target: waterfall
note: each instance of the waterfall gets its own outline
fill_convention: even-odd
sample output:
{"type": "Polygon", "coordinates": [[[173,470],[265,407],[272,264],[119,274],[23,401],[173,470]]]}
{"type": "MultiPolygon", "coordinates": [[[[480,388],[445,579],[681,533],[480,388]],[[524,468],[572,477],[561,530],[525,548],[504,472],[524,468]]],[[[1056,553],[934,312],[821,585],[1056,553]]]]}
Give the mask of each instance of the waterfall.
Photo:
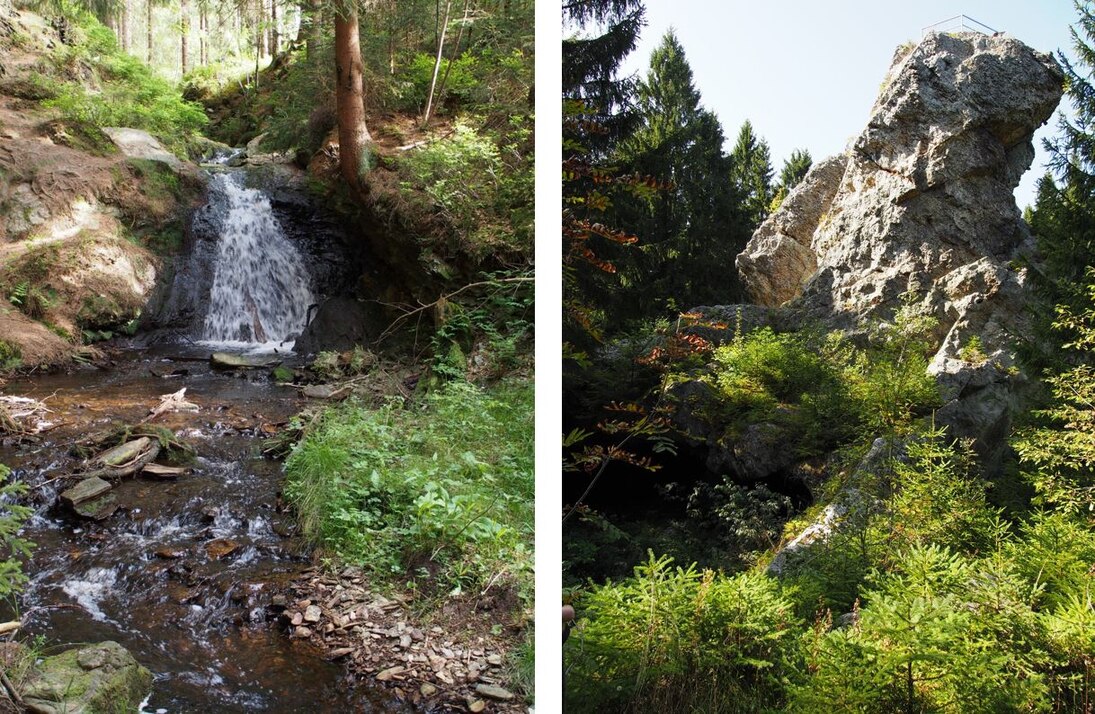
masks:
{"type": "Polygon", "coordinates": [[[225,207],[226,211],[217,245],[217,252],[208,308],[200,337],[202,341],[253,348],[263,346],[274,347],[294,339],[304,329],[308,306],[315,302],[310,277],[300,254],[286,237],[273,212],[268,197],[261,191],[243,187],[240,173],[232,172],[215,176],[210,184],[210,194],[220,193],[218,204],[225,207]]]}

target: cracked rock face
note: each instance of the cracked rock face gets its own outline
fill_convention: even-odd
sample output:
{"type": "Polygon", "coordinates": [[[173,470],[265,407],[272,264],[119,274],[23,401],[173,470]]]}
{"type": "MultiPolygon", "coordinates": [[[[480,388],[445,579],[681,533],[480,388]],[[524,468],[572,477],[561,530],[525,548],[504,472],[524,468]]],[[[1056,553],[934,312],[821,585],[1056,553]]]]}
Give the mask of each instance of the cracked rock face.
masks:
{"type": "MultiPolygon", "coordinates": [[[[913,292],[924,309],[938,319],[939,350],[931,367],[952,401],[973,385],[979,392],[1010,379],[989,380],[959,355],[976,335],[987,360],[1005,370],[1013,364],[1009,348],[1026,330],[1023,307],[1030,294],[1016,259],[1033,252],[1033,242],[1012,193],[1033,159],[1032,133],[1049,119],[1062,97],[1063,74],[1053,59],[1006,35],[930,34],[917,45],[898,49],[868,124],[844,155],[819,163],[758,230],[736,262],[750,299],[763,306],[785,305],[802,315],[841,328],[892,318],[903,293],[913,292]]],[[[980,394],[978,404],[993,404],[993,414],[963,415],[954,422],[968,426],[955,435],[979,437],[983,426],[999,429],[999,406],[1009,399],[980,394]]]]}

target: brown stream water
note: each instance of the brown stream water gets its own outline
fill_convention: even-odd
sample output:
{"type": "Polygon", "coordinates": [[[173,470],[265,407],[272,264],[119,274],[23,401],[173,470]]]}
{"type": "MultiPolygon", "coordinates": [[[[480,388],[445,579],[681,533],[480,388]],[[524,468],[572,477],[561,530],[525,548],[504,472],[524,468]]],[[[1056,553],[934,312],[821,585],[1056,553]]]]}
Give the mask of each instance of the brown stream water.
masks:
{"type": "Polygon", "coordinates": [[[411,711],[385,693],[353,684],[338,665],[323,661],[317,651],[279,631],[266,606],[279,586],[310,566],[306,547],[293,533],[292,515],[280,511],[281,465],[260,455],[261,424],[282,422],[304,405],[296,389],[275,386],[266,369],[235,374],[212,371],[206,363],[179,358],[208,356],[208,349],[171,347],[117,351],[111,369],[85,368],[69,374],[48,375],[8,381],[4,393],[44,400],[59,426],[40,435],[37,442],[0,442],[0,460],[36,490],[37,513],[23,534],[38,545],[24,571],[31,577],[17,612],[0,603],[0,621],[20,615],[26,636],[44,636],[48,645],[116,640],[155,674],[154,690],[143,712],[364,712],[411,711]],[[172,428],[197,450],[193,471],[171,482],[128,477],[114,487],[122,508],[101,523],[82,520],[54,502],[58,483],[41,485],[48,480],[78,470],[78,461],[68,453],[72,443],[115,422],[136,423],[165,395],[183,387],[200,412],[165,414],[151,422],[172,428]],[[209,556],[203,545],[219,537],[239,543],[238,550],[221,560],[209,556]],[[155,554],[164,547],[183,554],[170,560],[155,554]],[[186,373],[168,378],[155,376],[176,370],[186,373]]]}

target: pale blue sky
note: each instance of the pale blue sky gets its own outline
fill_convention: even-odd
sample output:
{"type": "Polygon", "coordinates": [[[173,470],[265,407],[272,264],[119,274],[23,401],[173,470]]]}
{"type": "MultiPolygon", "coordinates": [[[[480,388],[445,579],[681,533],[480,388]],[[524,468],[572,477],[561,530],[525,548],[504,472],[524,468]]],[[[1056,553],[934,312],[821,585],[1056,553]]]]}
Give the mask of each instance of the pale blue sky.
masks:
{"type": "MultiPolygon", "coordinates": [[[[1049,52],[1061,48],[1071,55],[1068,26],[1076,17],[1071,0],[962,0],[921,0],[915,3],[860,0],[829,2],[732,0],[718,3],[701,0],[646,0],[648,22],[637,50],[630,56],[623,71],[645,74],[650,54],[670,26],[674,27],[688,58],[705,106],[718,114],[730,145],[747,117],[770,145],[775,172],[795,148],[808,148],[815,161],[837,153],[862,130],[897,45],[920,38],[923,27],[963,14],[1015,37],[1038,50],[1049,52]]],[[[1045,158],[1039,139],[1055,130],[1056,116],[1036,136],[1037,157],[1015,193],[1020,207],[1034,203],[1034,181],[1044,173],[1045,158]]]]}

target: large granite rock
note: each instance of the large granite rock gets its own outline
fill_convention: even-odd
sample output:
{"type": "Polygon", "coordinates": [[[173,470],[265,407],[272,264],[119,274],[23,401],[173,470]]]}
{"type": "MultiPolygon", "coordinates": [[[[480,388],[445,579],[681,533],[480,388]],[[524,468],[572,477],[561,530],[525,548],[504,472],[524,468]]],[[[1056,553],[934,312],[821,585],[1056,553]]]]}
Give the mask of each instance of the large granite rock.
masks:
{"type": "Polygon", "coordinates": [[[137,662],[127,650],[117,643],[109,641],[80,647],[43,659],[36,669],[36,673],[21,693],[29,713],[36,714],[108,714],[137,711],[141,702],[151,689],[153,678],[151,672],[137,662]]]}
{"type": "Polygon", "coordinates": [[[891,319],[905,293],[913,293],[924,311],[938,319],[938,351],[931,366],[949,400],[939,417],[958,436],[974,437],[984,444],[1004,431],[1022,377],[1014,375],[1012,346],[1028,332],[1024,306],[1032,297],[1019,259],[1033,255],[1033,241],[1014,201],[1013,190],[1033,159],[1032,133],[1050,118],[1062,95],[1063,74],[1053,59],[1006,35],[929,34],[917,45],[899,48],[867,125],[845,154],[818,164],[758,230],[736,262],[750,299],[764,306],[784,305],[802,316],[836,328],[855,329],[875,321],[891,319]],[[964,358],[975,338],[981,343],[976,365],[964,358]]]}

